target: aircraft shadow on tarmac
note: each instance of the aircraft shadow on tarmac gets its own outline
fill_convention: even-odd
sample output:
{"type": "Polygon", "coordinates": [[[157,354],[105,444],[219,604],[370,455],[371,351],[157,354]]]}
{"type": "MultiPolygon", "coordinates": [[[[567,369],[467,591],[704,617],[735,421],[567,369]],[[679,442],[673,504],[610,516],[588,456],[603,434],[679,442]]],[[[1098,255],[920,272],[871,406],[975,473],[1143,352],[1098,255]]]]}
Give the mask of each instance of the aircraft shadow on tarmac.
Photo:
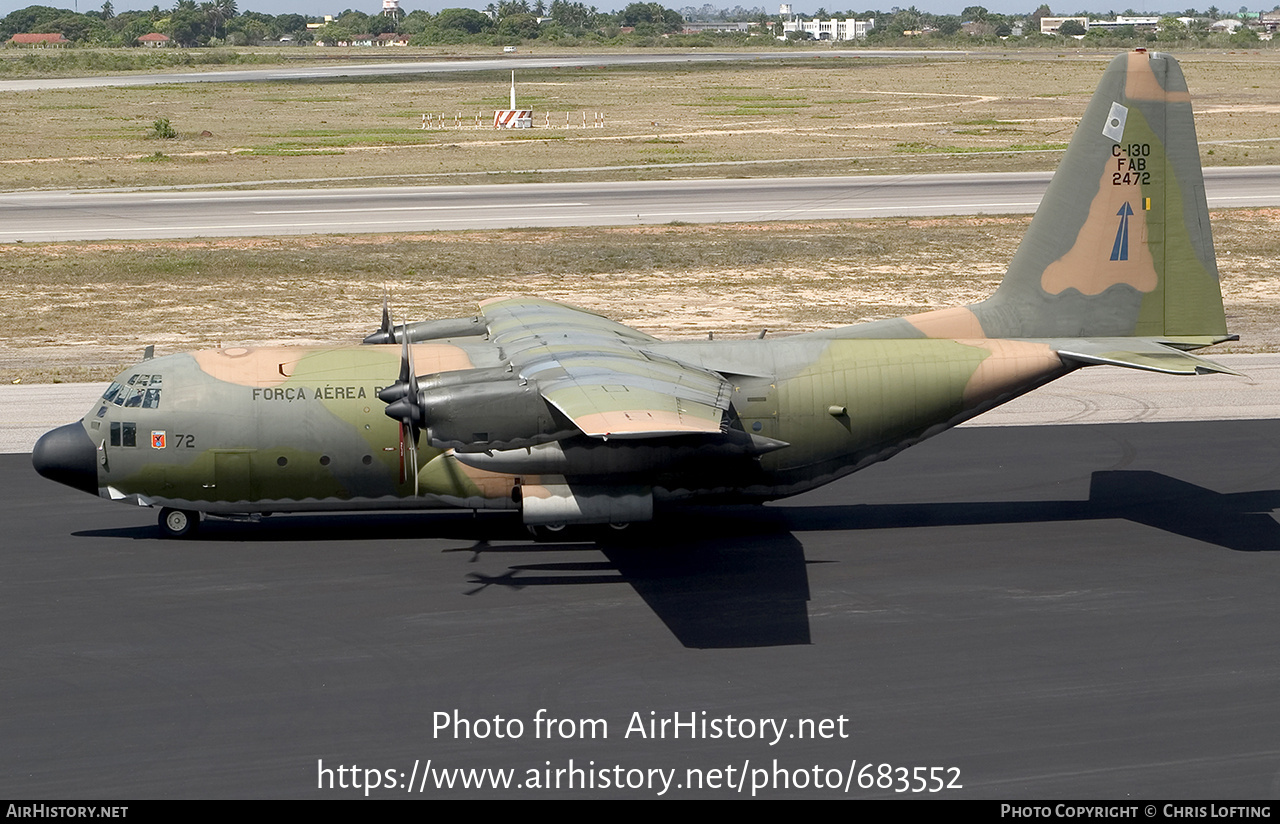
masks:
{"type": "Polygon", "coordinates": [[[957,526],[1123,519],[1210,544],[1237,551],[1280,551],[1280,525],[1270,513],[1280,508],[1280,489],[1223,494],[1154,471],[1136,470],[1094,471],[1088,500],[1074,501],[982,502],[852,505],[777,508],[785,514],[783,522],[792,531],[892,529],[931,526],[957,526]]]}
{"type": "MultiPolygon", "coordinates": [[[[807,563],[798,533],[1124,519],[1237,552],[1280,550],[1280,525],[1270,513],[1280,507],[1280,489],[1222,494],[1154,471],[1099,471],[1092,474],[1089,499],[1070,501],[1007,501],[909,504],[696,508],[663,520],[663,525],[616,542],[536,544],[526,540],[516,518],[478,518],[456,513],[373,515],[343,519],[328,516],[296,516],[267,520],[254,526],[212,521],[195,539],[202,542],[285,541],[325,542],[343,540],[439,538],[473,541],[473,546],[444,550],[472,554],[472,560],[494,554],[524,556],[499,575],[467,573],[468,595],[480,596],[490,587],[516,588],[629,584],[684,645],[701,649],[809,644],[807,563]],[[562,561],[565,551],[602,553],[605,560],[562,561]]],[[[153,526],[77,532],[81,537],[159,538],[153,526]]]]}

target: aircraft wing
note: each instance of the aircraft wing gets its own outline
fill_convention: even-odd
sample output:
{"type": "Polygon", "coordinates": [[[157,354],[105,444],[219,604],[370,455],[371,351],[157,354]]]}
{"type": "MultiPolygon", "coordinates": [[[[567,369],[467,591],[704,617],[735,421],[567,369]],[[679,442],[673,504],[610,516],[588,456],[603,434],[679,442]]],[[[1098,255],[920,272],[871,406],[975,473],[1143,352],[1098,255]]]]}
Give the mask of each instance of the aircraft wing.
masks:
{"type": "Polygon", "coordinates": [[[728,410],[731,388],[721,375],[645,351],[644,347],[656,338],[581,309],[547,300],[521,297],[488,300],[479,305],[493,341],[523,379],[535,381],[543,398],[570,419],[585,435],[603,438],[641,438],[671,435],[722,432],[723,411],[728,410]]]}

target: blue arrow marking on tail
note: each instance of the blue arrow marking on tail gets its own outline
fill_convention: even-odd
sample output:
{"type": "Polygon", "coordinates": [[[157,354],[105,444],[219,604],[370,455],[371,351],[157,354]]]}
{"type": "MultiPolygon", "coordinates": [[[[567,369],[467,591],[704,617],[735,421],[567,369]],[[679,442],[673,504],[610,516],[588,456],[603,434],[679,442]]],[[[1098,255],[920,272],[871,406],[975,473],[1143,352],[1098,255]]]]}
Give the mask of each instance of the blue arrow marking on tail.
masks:
{"type": "Polygon", "coordinates": [[[1134,213],[1127,201],[1116,214],[1121,217],[1110,258],[1113,261],[1128,261],[1128,220],[1134,213]]]}

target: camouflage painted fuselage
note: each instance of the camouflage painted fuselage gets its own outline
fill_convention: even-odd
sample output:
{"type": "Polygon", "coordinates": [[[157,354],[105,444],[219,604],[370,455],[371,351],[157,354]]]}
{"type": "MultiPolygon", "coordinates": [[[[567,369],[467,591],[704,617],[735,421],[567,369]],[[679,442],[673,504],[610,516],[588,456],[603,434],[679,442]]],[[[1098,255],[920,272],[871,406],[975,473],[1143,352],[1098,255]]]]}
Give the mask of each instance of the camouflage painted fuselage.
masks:
{"type": "MultiPolygon", "coordinates": [[[[397,346],[356,346],[337,349],[220,349],[155,358],[128,370],[115,382],[122,387],[159,381],[158,401],[152,409],[100,401],[83,422],[100,455],[99,483],[104,497],[214,513],[457,506],[518,510],[521,496],[514,491],[564,479],[583,488],[618,486],[662,500],[707,496],[764,501],[805,491],[880,459],[1067,371],[1048,346],[1013,342],[936,340],[818,340],[794,339],[653,344],[653,352],[733,375],[730,428],[787,445],[762,453],[694,434],[596,444],[584,436],[560,443],[583,454],[576,463],[530,465],[534,471],[499,471],[465,464],[454,449],[418,448],[417,496],[397,422],[386,416],[377,392],[395,381],[401,353],[397,346]],[[113,427],[134,436],[112,440],[113,427]]],[[[413,345],[419,370],[432,373],[494,367],[502,363],[493,347],[483,342],[440,342],[413,345]]],[[[470,462],[496,460],[478,450],[470,462]]],[[[494,451],[523,455],[530,449],[494,451]]]]}

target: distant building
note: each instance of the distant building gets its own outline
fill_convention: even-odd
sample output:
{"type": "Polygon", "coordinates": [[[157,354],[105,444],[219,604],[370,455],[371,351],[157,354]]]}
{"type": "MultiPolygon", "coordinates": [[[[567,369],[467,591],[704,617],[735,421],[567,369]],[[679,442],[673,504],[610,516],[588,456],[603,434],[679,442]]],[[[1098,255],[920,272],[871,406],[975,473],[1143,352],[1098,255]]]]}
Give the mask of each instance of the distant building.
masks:
{"type": "Polygon", "coordinates": [[[1042,34],[1057,34],[1061,26],[1068,21],[1077,21],[1086,31],[1090,26],[1090,20],[1086,17],[1050,17],[1046,16],[1041,18],[1040,23],[1040,30],[1042,34]]]}
{"type": "Polygon", "coordinates": [[[67,40],[61,33],[19,33],[13,35],[9,41],[11,46],[24,46],[33,48],[58,47],[69,45],[71,41],[67,40]]]}
{"type": "Polygon", "coordinates": [[[783,26],[784,33],[799,31],[808,33],[816,40],[841,41],[865,39],[874,27],[875,23],[874,18],[863,20],[850,18],[842,20],[837,19],[821,20],[794,20],[784,21],[783,26]]]}
{"type": "Polygon", "coordinates": [[[1160,18],[1156,16],[1130,16],[1118,15],[1114,20],[1090,20],[1086,28],[1097,28],[1107,30],[1114,30],[1131,25],[1135,30],[1152,31],[1157,30],[1160,18]]]}
{"type": "Polygon", "coordinates": [[[142,47],[155,48],[167,47],[173,44],[171,40],[168,36],[160,33],[152,32],[136,38],[136,40],[142,47]]]}

